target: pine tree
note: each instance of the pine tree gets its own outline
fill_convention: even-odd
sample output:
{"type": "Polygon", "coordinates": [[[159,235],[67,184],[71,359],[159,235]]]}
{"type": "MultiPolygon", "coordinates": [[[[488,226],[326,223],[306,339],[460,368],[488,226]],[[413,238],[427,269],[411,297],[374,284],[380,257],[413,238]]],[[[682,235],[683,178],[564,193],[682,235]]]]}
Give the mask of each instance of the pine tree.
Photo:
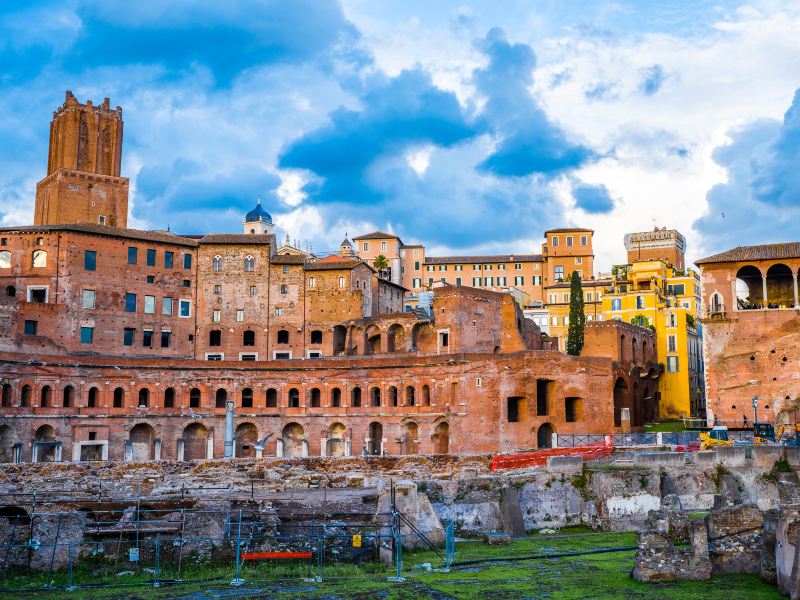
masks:
{"type": "Polygon", "coordinates": [[[578,356],[583,348],[584,342],[584,332],[585,322],[584,303],[581,280],[577,272],[573,272],[571,276],[569,322],[568,335],[566,347],[567,353],[571,355],[578,356]]]}

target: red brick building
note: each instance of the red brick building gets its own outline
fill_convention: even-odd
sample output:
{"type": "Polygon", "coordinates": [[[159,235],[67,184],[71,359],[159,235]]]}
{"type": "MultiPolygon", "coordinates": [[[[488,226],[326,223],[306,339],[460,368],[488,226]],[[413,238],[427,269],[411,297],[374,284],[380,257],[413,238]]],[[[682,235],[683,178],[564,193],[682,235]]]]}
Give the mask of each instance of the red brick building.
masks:
{"type": "Polygon", "coordinates": [[[704,354],[706,358],[707,405],[709,421],[740,427],[753,420],[752,397],[758,395],[758,417],[760,421],[794,423],[800,403],[800,327],[798,293],[798,273],[800,269],[800,242],[738,247],[695,262],[702,272],[703,302],[704,354]]]}
{"type": "MultiPolygon", "coordinates": [[[[223,456],[226,408],[234,411],[235,456],[435,452],[491,452],[550,446],[553,433],[609,432],[647,414],[648,390],[657,374],[655,353],[627,354],[619,348],[634,341],[642,348],[654,348],[651,331],[617,322],[589,325],[585,356],[573,357],[550,351],[551,343],[528,318],[510,294],[454,285],[436,289],[430,308],[403,313],[405,287],[380,275],[344,242],[338,255],[320,259],[290,248],[278,253],[270,215],[259,204],[243,218],[244,233],[183,236],[161,231],[140,231],[98,222],[108,208],[93,201],[93,191],[76,187],[68,200],[56,193],[43,200],[37,192],[37,210],[47,205],[35,225],[0,229],[0,460],[191,459],[223,456]],[[66,203],[84,205],[69,211],[66,203]]],[[[127,195],[127,181],[117,177],[122,112],[78,104],[72,95],[53,119],[50,174],[69,167],[88,180],[111,169],[116,193],[127,195]],[[95,144],[93,162],[86,157],[86,144],[95,144]]],[[[118,226],[125,222],[124,215],[111,211],[118,226]]]]}

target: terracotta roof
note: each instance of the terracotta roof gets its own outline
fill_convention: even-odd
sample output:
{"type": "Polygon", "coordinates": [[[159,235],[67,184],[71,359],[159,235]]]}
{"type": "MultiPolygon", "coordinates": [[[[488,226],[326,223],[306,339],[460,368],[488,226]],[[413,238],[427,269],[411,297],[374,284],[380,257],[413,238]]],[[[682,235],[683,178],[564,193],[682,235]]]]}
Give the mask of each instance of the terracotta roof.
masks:
{"type": "Polygon", "coordinates": [[[364,265],[371,269],[372,269],[366,262],[359,260],[354,261],[342,261],[319,263],[321,262],[308,263],[305,265],[305,269],[310,271],[315,270],[350,270],[359,265],[364,265]]]}
{"type": "Polygon", "coordinates": [[[349,258],[343,257],[337,254],[331,254],[315,261],[316,264],[323,263],[349,262],[353,262],[354,258],[349,258]]]}
{"type": "Polygon", "coordinates": [[[786,242],[788,243],[768,244],[749,246],[741,246],[695,261],[695,265],[718,263],[784,259],[796,258],[800,258],[800,242],[786,242]]]}
{"type": "Polygon", "coordinates": [[[581,232],[586,232],[595,233],[592,229],[576,227],[574,228],[558,228],[546,230],[544,233],[546,235],[549,233],[558,233],[581,232]]]}
{"type": "Polygon", "coordinates": [[[542,255],[536,254],[512,254],[510,255],[467,256],[453,256],[435,257],[429,256],[425,258],[424,264],[446,264],[459,263],[463,264],[472,263],[476,264],[483,263],[530,262],[543,262],[542,255]]]}
{"type": "Polygon", "coordinates": [[[84,223],[49,225],[36,225],[0,228],[0,231],[8,233],[26,233],[67,231],[113,237],[163,243],[191,247],[197,247],[198,243],[194,240],[165,231],[152,231],[132,229],[105,225],[84,223]]]}
{"type": "Polygon", "coordinates": [[[204,236],[199,240],[200,244],[224,244],[247,245],[268,245],[274,242],[274,235],[264,234],[209,234],[204,236]]]}
{"type": "Polygon", "coordinates": [[[400,239],[399,237],[393,234],[379,231],[375,231],[364,235],[358,236],[353,238],[353,240],[372,239],[400,239]]]}

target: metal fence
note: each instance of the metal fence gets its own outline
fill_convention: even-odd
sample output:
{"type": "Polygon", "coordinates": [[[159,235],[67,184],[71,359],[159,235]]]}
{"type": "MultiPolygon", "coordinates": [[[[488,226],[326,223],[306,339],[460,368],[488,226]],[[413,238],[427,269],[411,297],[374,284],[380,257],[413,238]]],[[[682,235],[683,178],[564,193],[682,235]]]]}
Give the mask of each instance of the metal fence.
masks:
{"type": "MultiPolygon", "coordinates": [[[[650,446],[654,447],[678,445],[687,446],[689,442],[699,440],[700,431],[683,431],[679,432],[655,432],[620,434],[611,434],[607,436],[603,434],[554,434],[556,448],[567,448],[603,444],[606,437],[610,437],[614,447],[622,448],[629,447],[650,446]]],[[[741,431],[729,430],[728,437],[736,443],[753,443],[753,432],[746,430],[741,431]]]]}

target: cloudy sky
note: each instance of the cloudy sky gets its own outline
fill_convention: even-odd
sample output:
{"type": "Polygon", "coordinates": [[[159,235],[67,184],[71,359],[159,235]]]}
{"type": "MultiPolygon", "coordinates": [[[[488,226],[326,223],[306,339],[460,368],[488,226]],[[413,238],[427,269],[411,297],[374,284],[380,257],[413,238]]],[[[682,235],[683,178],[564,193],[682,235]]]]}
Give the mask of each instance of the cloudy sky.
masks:
{"type": "Polygon", "coordinates": [[[691,259],[741,244],[800,239],[800,38],[800,6],[797,2],[573,1],[324,0],[182,1],[61,0],[2,4],[0,18],[0,224],[26,224],[32,221],[35,183],[45,175],[49,119],[70,88],[80,100],[109,98],[122,107],[126,126],[122,174],[131,178],[131,225],[190,233],[240,230],[242,216],[260,196],[281,230],[321,252],[334,249],[342,237],[377,229],[393,231],[407,242],[425,242],[430,253],[495,252],[538,252],[545,228],[574,225],[594,228],[599,269],[624,260],[623,233],[663,226],[678,228],[688,239],[691,259]]]}

